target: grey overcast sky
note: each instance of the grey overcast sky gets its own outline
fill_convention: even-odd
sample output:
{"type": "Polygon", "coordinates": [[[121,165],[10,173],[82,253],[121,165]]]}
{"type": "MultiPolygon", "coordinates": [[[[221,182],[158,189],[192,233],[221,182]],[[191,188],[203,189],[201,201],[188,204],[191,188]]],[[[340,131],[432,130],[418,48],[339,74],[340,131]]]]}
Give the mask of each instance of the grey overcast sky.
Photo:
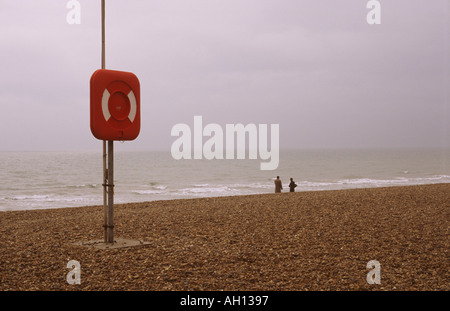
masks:
{"type": "MultiPolygon", "coordinates": [[[[175,137],[171,137],[171,127],[178,123],[187,123],[193,128],[193,115],[203,115],[203,123],[280,124],[280,148],[358,148],[413,147],[450,148],[449,67],[450,4],[448,0],[381,0],[381,25],[369,25],[365,19],[370,10],[366,8],[367,0],[172,0],[130,1],[106,0],[106,68],[134,72],[141,82],[141,133],[135,141],[115,144],[119,150],[156,149],[169,151],[175,137]]],[[[0,150],[101,150],[101,142],[90,133],[89,80],[93,72],[101,66],[101,1],[81,0],[81,23],[71,25],[65,20],[69,11],[66,0],[0,0],[0,131],[0,150]]]]}

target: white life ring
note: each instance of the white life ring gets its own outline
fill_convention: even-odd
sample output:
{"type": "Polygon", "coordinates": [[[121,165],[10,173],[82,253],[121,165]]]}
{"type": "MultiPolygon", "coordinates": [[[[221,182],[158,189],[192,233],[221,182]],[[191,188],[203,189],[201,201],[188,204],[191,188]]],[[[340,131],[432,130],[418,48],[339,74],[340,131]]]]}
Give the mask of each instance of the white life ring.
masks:
{"type": "MultiPolygon", "coordinates": [[[[136,98],[133,91],[131,89],[130,91],[127,95],[130,102],[130,111],[128,116],[129,122],[133,122],[136,116],[137,108],[136,102],[136,98]]],[[[108,89],[105,89],[103,93],[102,100],[102,109],[103,115],[106,121],[108,121],[111,116],[111,114],[109,110],[108,104],[110,96],[108,89]]]]}
{"type": "Polygon", "coordinates": [[[124,129],[132,125],[136,117],[137,111],[137,104],[135,95],[132,89],[127,84],[120,81],[114,81],[104,90],[101,101],[102,111],[104,117],[108,124],[109,124],[115,128],[124,129]],[[115,105],[113,111],[109,110],[115,105]],[[108,89],[114,90],[112,92],[108,89]]]}

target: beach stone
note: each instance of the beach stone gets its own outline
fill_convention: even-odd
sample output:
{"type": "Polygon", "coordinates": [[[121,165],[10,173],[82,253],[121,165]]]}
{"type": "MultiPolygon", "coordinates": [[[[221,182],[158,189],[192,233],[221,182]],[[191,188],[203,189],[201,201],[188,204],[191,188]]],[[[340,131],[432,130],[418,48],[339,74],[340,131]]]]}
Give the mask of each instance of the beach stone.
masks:
{"type": "Polygon", "coordinates": [[[111,248],[99,247],[103,240],[103,206],[0,212],[0,290],[189,290],[278,290],[295,291],[318,290],[419,290],[448,291],[450,275],[448,256],[448,229],[450,193],[450,184],[416,186],[271,194],[119,204],[115,205],[115,236],[119,237],[111,248]],[[367,284],[366,277],[369,271],[366,266],[370,260],[377,260],[381,266],[381,284],[367,284]],[[68,284],[66,277],[71,270],[66,265],[71,260],[79,261],[81,271],[81,284],[68,284]]]}

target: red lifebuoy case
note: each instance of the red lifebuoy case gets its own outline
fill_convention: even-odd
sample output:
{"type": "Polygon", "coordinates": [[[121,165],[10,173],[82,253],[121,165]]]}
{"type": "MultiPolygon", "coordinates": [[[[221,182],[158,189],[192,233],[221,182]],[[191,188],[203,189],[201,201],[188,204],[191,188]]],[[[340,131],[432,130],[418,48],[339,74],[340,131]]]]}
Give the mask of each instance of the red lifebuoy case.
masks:
{"type": "Polygon", "coordinates": [[[134,73],[114,70],[98,69],[92,75],[90,81],[90,120],[91,132],[97,139],[104,140],[118,140],[122,141],[129,140],[133,140],[139,135],[140,129],[140,84],[138,79],[134,73]]]}

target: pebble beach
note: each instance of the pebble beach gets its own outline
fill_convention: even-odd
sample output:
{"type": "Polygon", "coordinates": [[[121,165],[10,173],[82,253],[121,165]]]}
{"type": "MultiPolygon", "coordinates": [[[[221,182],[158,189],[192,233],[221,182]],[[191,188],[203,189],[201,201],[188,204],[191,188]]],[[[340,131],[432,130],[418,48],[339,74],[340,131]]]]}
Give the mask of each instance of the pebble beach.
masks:
{"type": "Polygon", "coordinates": [[[449,243],[450,184],[414,186],[269,194],[145,202],[114,205],[114,236],[118,238],[145,241],[146,245],[116,249],[100,249],[79,245],[80,242],[103,239],[103,206],[90,206],[82,207],[0,212],[0,291],[99,291],[126,290],[149,291],[361,291],[446,291],[450,290],[449,243]],[[380,263],[381,284],[368,284],[366,277],[370,270],[366,264],[373,259],[380,263]],[[81,284],[69,284],[66,278],[71,269],[66,266],[71,259],[80,262],[81,284]]]}

